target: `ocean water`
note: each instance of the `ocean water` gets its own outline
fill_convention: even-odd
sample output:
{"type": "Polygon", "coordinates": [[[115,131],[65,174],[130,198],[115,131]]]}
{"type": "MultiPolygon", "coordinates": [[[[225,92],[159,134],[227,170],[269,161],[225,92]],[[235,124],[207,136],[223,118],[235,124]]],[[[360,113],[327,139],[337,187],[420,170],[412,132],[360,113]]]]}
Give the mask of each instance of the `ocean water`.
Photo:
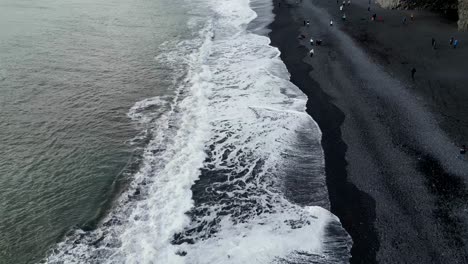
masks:
{"type": "Polygon", "coordinates": [[[315,122],[305,112],[306,96],[289,81],[289,75],[277,49],[269,45],[267,24],[273,19],[271,0],[178,0],[174,1],[122,0],[22,1],[0,0],[1,26],[0,50],[1,134],[3,140],[0,155],[8,157],[0,162],[0,212],[2,217],[0,251],[3,263],[266,263],[344,263],[348,261],[351,241],[335,216],[330,213],[324,170],[324,160],[320,143],[321,133],[315,122]]]}

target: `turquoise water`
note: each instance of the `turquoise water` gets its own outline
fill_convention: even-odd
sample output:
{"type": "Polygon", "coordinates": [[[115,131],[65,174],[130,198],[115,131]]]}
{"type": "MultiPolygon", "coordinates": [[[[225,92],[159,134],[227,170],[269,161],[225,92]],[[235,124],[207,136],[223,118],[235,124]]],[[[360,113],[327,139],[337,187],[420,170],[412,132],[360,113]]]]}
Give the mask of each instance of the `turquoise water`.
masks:
{"type": "Polygon", "coordinates": [[[154,59],[158,54],[158,48],[164,41],[177,38],[185,33],[184,11],[176,1],[148,0],[80,0],[61,1],[57,0],[0,0],[0,157],[0,263],[32,263],[44,257],[48,249],[74,226],[85,226],[101,215],[118,189],[119,182],[125,182],[125,174],[136,160],[132,156],[136,147],[129,142],[138,133],[126,115],[135,102],[151,96],[169,94],[167,73],[154,59]]]}

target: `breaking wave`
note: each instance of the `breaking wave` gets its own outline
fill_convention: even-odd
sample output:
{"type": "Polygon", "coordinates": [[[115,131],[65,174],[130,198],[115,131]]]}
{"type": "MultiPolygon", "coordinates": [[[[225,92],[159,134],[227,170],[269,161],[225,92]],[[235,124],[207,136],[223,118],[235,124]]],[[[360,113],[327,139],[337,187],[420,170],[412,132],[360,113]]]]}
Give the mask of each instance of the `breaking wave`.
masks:
{"type": "MultiPolygon", "coordinates": [[[[168,43],[161,49],[165,52],[156,60],[174,71],[174,94],[142,100],[133,106],[128,115],[143,132],[137,140],[147,138],[139,171],[131,177],[129,186],[115,202],[113,208],[94,230],[74,230],[50,252],[45,261],[49,263],[344,263],[348,261],[351,241],[335,216],[330,213],[325,181],[323,153],[320,145],[321,133],[316,124],[305,111],[307,97],[289,81],[289,75],[277,49],[269,45],[270,40],[248,30],[248,24],[253,23],[257,15],[251,8],[248,0],[199,0],[186,3],[193,7],[188,22],[194,34],[179,43],[168,43]]],[[[262,7],[271,7],[267,0],[262,0],[262,7]]]]}

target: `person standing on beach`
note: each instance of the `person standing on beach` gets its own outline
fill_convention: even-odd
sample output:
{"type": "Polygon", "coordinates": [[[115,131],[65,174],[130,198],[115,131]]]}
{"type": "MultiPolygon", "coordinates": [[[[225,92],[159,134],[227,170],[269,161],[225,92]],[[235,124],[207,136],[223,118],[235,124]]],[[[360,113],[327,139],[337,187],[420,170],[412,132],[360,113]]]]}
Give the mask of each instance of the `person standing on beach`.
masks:
{"type": "Polygon", "coordinates": [[[330,20],[330,26],[333,26],[333,22],[334,21],[330,20]]]}
{"type": "Polygon", "coordinates": [[[432,48],[434,49],[435,48],[435,44],[436,42],[434,38],[432,38],[432,48]]]}
{"type": "Polygon", "coordinates": [[[460,158],[463,160],[465,160],[466,149],[466,145],[462,145],[462,147],[460,149],[460,158]]]}
{"type": "Polygon", "coordinates": [[[343,21],[346,20],[346,14],[344,12],[342,18],[343,21]]]}
{"type": "Polygon", "coordinates": [[[309,27],[310,25],[310,21],[308,19],[306,22],[306,26],[309,27]]]}
{"type": "Polygon", "coordinates": [[[452,36],[449,41],[449,45],[452,46],[454,42],[454,37],[452,36]]]}
{"type": "Polygon", "coordinates": [[[413,67],[411,71],[411,75],[413,82],[415,80],[414,76],[415,78],[416,69],[413,67]]]}
{"type": "Polygon", "coordinates": [[[309,56],[312,57],[314,56],[314,49],[311,49],[309,53],[309,56]]]}
{"type": "Polygon", "coordinates": [[[313,46],[314,46],[314,41],[311,37],[310,39],[310,45],[313,46]]]}
{"type": "Polygon", "coordinates": [[[348,7],[351,3],[351,0],[348,0],[348,7]]]}
{"type": "Polygon", "coordinates": [[[412,12],[410,16],[411,21],[414,21],[414,14],[412,12]]]}
{"type": "Polygon", "coordinates": [[[455,39],[453,43],[453,48],[456,49],[458,45],[458,39],[455,39]]]}

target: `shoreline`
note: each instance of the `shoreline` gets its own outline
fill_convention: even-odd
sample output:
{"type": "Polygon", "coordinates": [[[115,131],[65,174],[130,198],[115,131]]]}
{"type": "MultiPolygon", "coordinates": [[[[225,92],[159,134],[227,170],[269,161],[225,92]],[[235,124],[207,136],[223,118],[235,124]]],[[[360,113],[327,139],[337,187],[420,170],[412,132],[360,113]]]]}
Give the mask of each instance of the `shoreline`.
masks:
{"type": "Polygon", "coordinates": [[[285,7],[279,8],[278,3],[283,0],[274,0],[273,12],[276,16],[270,27],[271,31],[269,35],[272,45],[280,49],[281,53],[281,58],[286,65],[291,75],[291,81],[308,96],[307,107],[307,112],[318,124],[322,132],[322,147],[324,151],[326,178],[332,213],[338,216],[343,226],[353,239],[353,246],[351,253],[357,264],[362,262],[374,263],[378,246],[377,234],[372,224],[375,219],[375,201],[367,194],[361,191],[354,185],[347,181],[347,174],[346,170],[347,162],[345,158],[347,147],[342,139],[341,128],[345,117],[343,112],[331,102],[330,96],[320,89],[320,85],[308,76],[313,67],[301,61],[307,54],[307,50],[302,48],[296,53],[297,48],[300,44],[297,38],[299,34],[299,29],[285,7]],[[283,41],[287,38],[291,41],[283,41]],[[356,204],[356,200],[362,201],[356,204]]]}
{"type": "MultiPolygon", "coordinates": [[[[467,260],[468,217],[464,216],[468,200],[466,163],[456,159],[456,142],[466,140],[465,128],[459,125],[464,115],[463,107],[465,95],[457,84],[465,82],[463,73],[464,60],[453,62],[454,57],[467,55],[466,50],[455,51],[442,47],[434,51],[427,48],[426,36],[435,29],[437,39],[443,39],[450,24],[426,12],[417,13],[417,20],[423,22],[403,28],[399,25],[402,11],[386,10],[373,6],[372,11],[376,10],[386,18],[385,24],[369,23],[366,19],[367,14],[366,0],[356,0],[347,12],[348,21],[338,21],[339,13],[334,2],[314,1],[314,3],[304,1],[297,7],[293,1],[274,0],[275,21],[270,25],[271,45],[280,49],[281,57],[291,75],[291,81],[308,96],[307,111],[318,124],[323,133],[322,144],[325,156],[326,174],[332,213],[338,216],[353,240],[351,263],[431,263],[435,262],[460,263],[467,260]],[[308,36],[312,35],[324,39],[324,45],[315,47],[316,55],[308,59],[308,36]],[[412,64],[419,68],[416,82],[412,83],[407,70],[412,64]],[[433,85],[447,71],[451,73],[444,85],[433,85]],[[306,18],[311,20],[311,27],[304,27],[302,23],[306,18]],[[447,101],[458,106],[440,109],[447,101]],[[402,44],[407,37],[413,37],[411,45],[402,44]],[[450,94],[437,88],[452,86],[450,94]],[[328,24],[329,19],[335,17],[336,23],[332,28],[328,24]],[[297,38],[299,34],[306,34],[306,39],[301,41],[297,38]],[[451,123],[447,115],[456,120],[451,123]]],[[[463,41],[468,35],[459,33],[463,41]]]]}

